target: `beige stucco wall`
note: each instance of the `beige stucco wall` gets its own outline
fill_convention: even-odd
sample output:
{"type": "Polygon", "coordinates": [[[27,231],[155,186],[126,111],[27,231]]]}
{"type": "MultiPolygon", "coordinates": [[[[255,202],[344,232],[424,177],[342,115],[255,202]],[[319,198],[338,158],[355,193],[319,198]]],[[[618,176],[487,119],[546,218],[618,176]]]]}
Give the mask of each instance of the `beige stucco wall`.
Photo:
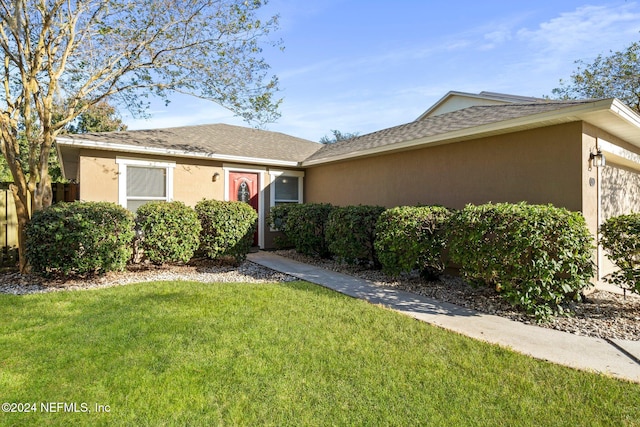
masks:
{"type": "Polygon", "coordinates": [[[118,166],[115,162],[116,157],[115,153],[102,151],[88,150],[80,150],[78,165],[78,177],[80,192],[80,200],[87,201],[105,201],[118,203],[118,166]]]}
{"type": "MultiPolygon", "coordinates": [[[[220,200],[224,200],[224,182],[225,174],[222,162],[206,160],[158,156],[130,155],[109,151],[81,149],[78,157],[69,156],[67,160],[78,163],[77,174],[80,185],[80,199],[87,201],[109,201],[118,204],[118,165],[115,161],[117,157],[124,158],[165,162],[175,162],[176,166],[173,172],[173,200],[181,201],[192,207],[203,198],[220,200]],[[217,172],[219,176],[215,183],[212,178],[217,172]]],[[[270,181],[269,168],[259,167],[264,171],[263,176],[264,182],[260,183],[262,193],[264,212],[264,220],[261,226],[264,233],[264,247],[269,248],[274,246],[274,239],[279,233],[270,231],[267,221],[270,204],[270,181]]],[[[238,170],[245,170],[248,165],[239,165],[238,170]]],[[[224,166],[228,167],[232,164],[225,162],[224,166]]],[[[300,169],[286,169],[300,172],[300,169]]],[[[282,166],[277,168],[277,170],[283,170],[282,166]]]]}
{"type": "Polygon", "coordinates": [[[389,207],[401,205],[426,204],[439,204],[453,208],[462,208],[466,203],[509,202],[550,203],[576,211],[582,210],[581,188],[582,160],[582,123],[567,124],[497,136],[325,165],[309,168],[306,173],[306,202],[328,202],[338,205],[361,204],[376,204],[389,207]]]}
{"type": "Polygon", "coordinates": [[[602,171],[602,220],[605,221],[609,218],[634,212],[640,212],[640,171],[629,168],[625,166],[610,162],[602,171]]]}
{"type": "Polygon", "coordinates": [[[190,159],[181,159],[176,162],[176,167],[174,171],[174,200],[179,200],[190,206],[195,206],[196,203],[204,198],[219,200],[224,200],[224,172],[222,168],[222,164],[213,164],[198,160],[190,159]],[[213,182],[213,177],[216,172],[220,175],[217,181],[213,182]]]}
{"type": "MultiPolygon", "coordinates": [[[[153,156],[120,156],[123,157],[156,161],[169,161],[177,163],[174,172],[174,200],[181,201],[192,207],[203,198],[222,200],[224,196],[224,174],[221,163],[196,159],[188,159],[153,156]],[[220,173],[220,178],[214,183],[212,178],[215,173],[220,173]]],[[[94,201],[110,201],[118,204],[118,166],[116,162],[117,153],[108,151],[88,150],[82,150],[80,154],[79,167],[80,196],[81,200],[94,201]]]]}
{"type": "MultiPolygon", "coordinates": [[[[589,198],[585,212],[590,227],[596,236],[598,227],[610,217],[634,212],[640,212],[640,163],[612,154],[611,150],[617,152],[621,149],[636,156],[640,156],[640,148],[633,145],[591,125],[585,124],[584,129],[585,150],[590,150],[595,152],[596,147],[602,149],[606,157],[606,166],[602,168],[593,168],[589,176],[595,175],[597,179],[597,192],[594,201],[589,198]],[[592,214],[595,208],[596,213],[592,214]]],[[[598,243],[597,258],[598,278],[602,279],[617,267],[607,258],[605,250],[598,243]]],[[[589,151],[585,151],[585,156],[589,157],[589,151]]]]}
{"type": "Polygon", "coordinates": [[[599,216],[598,196],[600,175],[600,171],[596,168],[591,166],[589,161],[590,153],[595,152],[597,148],[597,138],[600,130],[583,122],[581,165],[582,169],[582,206],[580,210],[584,216],[588,227],[591,233],[596,236],[600,221],[599,216]]]}
{"type": "MultiPolygon", "coordinates": [[[[379,204],[387,207],[420,204],[438,204],[457,209],[469,203],[475,204],[524,201],[534,204],[550,204],[583,213],[589,230],[596,237],[600,219],[598,192],[601,169],[589,168],[589,153],[595,149],[598,137],[602,137],[602,131],[580,122],[566,124],[438,146],[314,167],[307,170],[306,202],[328,202],[338,205],[361,204],[379,204]]],[[[602,252],[594,252],[594,262],[605,265],[602,252]]]]}

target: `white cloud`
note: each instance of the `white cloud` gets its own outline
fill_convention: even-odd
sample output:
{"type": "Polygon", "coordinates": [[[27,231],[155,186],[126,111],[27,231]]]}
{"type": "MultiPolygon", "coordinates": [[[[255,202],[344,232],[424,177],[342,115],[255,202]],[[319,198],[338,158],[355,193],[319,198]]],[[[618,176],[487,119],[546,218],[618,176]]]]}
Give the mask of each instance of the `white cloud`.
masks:
{"type": "MultiPolygon", "coordinates": [[[[601,53],[624,48],[632,41],[639,39],[640,11],[637,4],[627,2],[597,6],[584,6],[540,22],[534,10],[516,12],[509,16],[493,16],[478,20],[476,26],[455,29],[450,33],[424,31],[418,38],[390,40],[370,44],[370,49],[343,51],[335,48],[323,50],[318,45],[311,51],[304,45],[285,51],[286,57],[278,58],[280,65],[273,70],[279,76],[285,101],[281,108],[282,118],[278,123],[266,125],[268,129],[317,141],[332,130],[366,133],[412,121],[450,90],[479,92],[483,90],[537,96],[549,93],[559,79],[569,75],[577,58],[587,60],[601,53]]],[[[241,119],[214,104],[192,99],[188,101],[179,98],[166,109],[160,108],[151,121],[128,120],[131,129],[176,126],[219,122],[244,125],[241,119]]],[[[316,13],[339,0],[311,0],[311,9],[294,0],[273,0],[281,8],[283,20],[294,19],[289,24],[296,27],[295,17],[316,13]]]]}
{"type": "Polygon", "coordinates": [[[493,49],[511,40],[512,38],[512,31],[510,28],[504,27],[484,34],[484,40],[487,42],[480,47],[481,50],[488,50],[493,49]]]}
{"type": "Polygon", "coordinates": [[[517,36],[522,40],[532,45],[536,51],[546,55],[550,53],[556,55],[574,54],[580,57],[588,53],[594,56],[603,51],[619,48],[615,43],[627,41],[629,32],[637,33],[640,28],[640,14],[635,3],[630,3],[618,6],[587,6],[581,7],[571,12],[563,13],[559,16],[541,24],[535,29],[523,28],[517,32],[517,36]]]}

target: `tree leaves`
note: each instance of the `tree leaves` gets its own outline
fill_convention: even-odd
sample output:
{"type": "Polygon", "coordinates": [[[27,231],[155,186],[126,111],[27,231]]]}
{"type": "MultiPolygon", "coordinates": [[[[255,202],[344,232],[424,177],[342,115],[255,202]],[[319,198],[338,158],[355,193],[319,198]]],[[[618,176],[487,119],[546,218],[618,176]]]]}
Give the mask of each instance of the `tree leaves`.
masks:
{"type": "Polygon", "coordinates": [[[634,42],[624,50],[613,52],[608,56],[598,55],[592,63],[587,63],[581,60],[575,61],[579,68],[572,74],[569,82],[560,81],[561,87],[553,89],[552,93],[558,98],[563,99],[588,98],[617,98],[640,113],[640,43],[634,42]]]}
{"type": "Polygon", "coordinates": [[[263,46],[280,46],[280,40],[270,41],[270,34],[278,28],[277,15],[265,20],[260,12],[263,2],[234,0],[69,0],[0,0],[0,46],[2,85],[0,89],[0,148],[7,161],[15,185],[16,205],[21,230],[29,218],[27,203],[29,192],[33,197],[35,211],[51,204],[51,193],[48,161],[56,136],[94,106],[106,101],[126,107],[135,115],[145,114],[148,106],[147,96],[154,95],[167,99],[171,92],[190,94],[222,105],[250,123],[259,126],[279,118],[278,79],[268,75],[269,66],[261,56],[263,46]],[[20,134],[26,138],[26,154],[19,144],[20,134]],[[23,166],[18,160],[22,158],[29,159],[23,166]]]}
{"type": "Polygon", "coordinates": [[[620,269],[608,275],[605,280],[618,286],[624,289],[630,289],[636,293],[640,293],[640,213],[633,213],[610,218],[600,227],[601,241],[602,246],[607,250],[606,256],[620,269]]]}

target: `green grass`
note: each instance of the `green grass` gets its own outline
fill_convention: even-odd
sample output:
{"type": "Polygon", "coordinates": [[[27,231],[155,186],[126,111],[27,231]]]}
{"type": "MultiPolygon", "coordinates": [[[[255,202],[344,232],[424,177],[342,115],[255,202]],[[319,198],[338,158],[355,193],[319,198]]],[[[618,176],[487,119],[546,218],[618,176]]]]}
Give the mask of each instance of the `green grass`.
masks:
{"type": "Polygon", "coordinates": [[[38,413],[0,413],[0,425],[275,425],[344,425],[581,426],[640,425],[640,386],[603,376],[572,370],[522,356],[510,351],[450,333],[387,310],[302,282],[266,285],[165,282],[96,290],[23,296],[0,295],[0,397],[2,402],[36,402],[38,413]],[[92,413],[42,413],[40,405],[47,402],[85,403],[92,413]],[[109,405],[110,413],[95,413],[95,404],[109,405]]]}

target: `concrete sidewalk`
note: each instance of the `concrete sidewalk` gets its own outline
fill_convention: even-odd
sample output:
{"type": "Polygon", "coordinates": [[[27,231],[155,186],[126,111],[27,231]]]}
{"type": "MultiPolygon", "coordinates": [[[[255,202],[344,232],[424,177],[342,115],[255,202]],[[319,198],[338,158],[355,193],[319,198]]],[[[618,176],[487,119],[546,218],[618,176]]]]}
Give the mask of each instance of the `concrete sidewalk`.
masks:
{"type": "Polygon", "coordinates": [[[482,313],[418,295],[398,290],[380,287],[368,281],[295,261],[267,252],[249,253],[248,260],[283,273],[329,288],[349,296],[365,300],[371,303],[383,305],[420,320],[487,342],[500,345],[529,356],[578,369],[602,373],[615,377],[640,383],[640,341],[610,340],[579,336],[568,333],[521,323],[497,316],[482,313]]]}

